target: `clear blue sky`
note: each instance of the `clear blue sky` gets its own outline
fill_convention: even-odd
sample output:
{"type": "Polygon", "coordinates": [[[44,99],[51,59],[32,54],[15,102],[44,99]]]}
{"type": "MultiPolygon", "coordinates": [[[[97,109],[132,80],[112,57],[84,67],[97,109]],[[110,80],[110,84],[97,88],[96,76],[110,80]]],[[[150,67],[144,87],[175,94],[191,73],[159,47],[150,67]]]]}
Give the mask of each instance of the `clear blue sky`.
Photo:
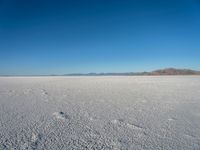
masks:
{"type": "Polygon", "coordinates": [[[97,72],[114,72],[147,71],[155,69],[169,67],[188,68],[200,70],[200,0],[62,0],[0,0],[0,75],[18,75],[55,74],[97,72]]]}

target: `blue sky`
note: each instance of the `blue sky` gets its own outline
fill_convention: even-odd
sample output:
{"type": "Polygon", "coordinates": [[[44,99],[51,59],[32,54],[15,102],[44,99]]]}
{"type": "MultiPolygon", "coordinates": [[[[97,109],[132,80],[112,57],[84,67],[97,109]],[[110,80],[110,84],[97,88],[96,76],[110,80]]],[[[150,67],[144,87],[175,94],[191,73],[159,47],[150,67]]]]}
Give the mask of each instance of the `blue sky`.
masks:
{"type": "Polygon", "coordinates": [[[95,72],[118,72],[147,71],[167,67],[188,68],[200,70],[200,0],[108,0],[27,0],[0,0],[0,75],[27,75],[50,74],[80,73],[95,72]]]}

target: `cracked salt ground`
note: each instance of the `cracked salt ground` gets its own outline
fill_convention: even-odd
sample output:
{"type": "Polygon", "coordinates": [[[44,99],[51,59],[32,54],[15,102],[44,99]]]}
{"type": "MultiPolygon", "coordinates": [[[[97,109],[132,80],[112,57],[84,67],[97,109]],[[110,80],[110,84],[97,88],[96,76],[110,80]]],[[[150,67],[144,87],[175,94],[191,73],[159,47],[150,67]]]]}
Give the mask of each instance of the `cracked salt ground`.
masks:
{"type": "Polygon", "coordinates": [[[4,150],[17,149],[21,150],[26,149],[35,150],[39,150],[43,149],[47,150],[96,149],[137,150],[154,150],[158,149],[177,150],[200,150],[200,103],[199,99],[200,95],[200,77],[196,76],[165,76],[161,77],[156,77],[35,77],[25,78],[3,77],[0,78],[0,149],[4,150]]]}
{"type": "Polygon", "coordinates": [[[61,111],[59,112],[55,112],[54,111],[53,116],[55,116],[55,118],[63,120],[71,118],[68,116],[68,115],[61,111]]]}
{"type": "Polygon", "coordinates": [[[38,145],[41,140],[42,136],[43,135],[39,134],[32,133],[31,141],[31,145],[32,149],[37,149],[37,147],[38,145]]]}
{"type": "Polygon", "coordinates": [[[130,124],[131,123],[127,123],[122,119],[118,119],[120,120],[113,120],[111,121],[112,123],[117,125],[126,127],[136,130],[142,130],[143,128],[138,125],[130,124]]]}
{"type": "Polygon", "coordinates": [[[48,92],[47,91],[43,89],[44,90],[41,90],[42,95],[48,95],[48,92]]]}

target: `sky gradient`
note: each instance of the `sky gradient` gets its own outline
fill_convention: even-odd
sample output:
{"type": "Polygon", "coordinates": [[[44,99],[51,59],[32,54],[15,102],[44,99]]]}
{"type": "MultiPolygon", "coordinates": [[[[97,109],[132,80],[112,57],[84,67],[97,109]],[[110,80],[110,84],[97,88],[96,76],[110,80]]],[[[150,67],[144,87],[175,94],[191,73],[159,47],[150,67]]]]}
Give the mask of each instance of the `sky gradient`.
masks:
{"type": "Polygon", "coordinates": [[[200,0],[95,0],[0,0],[0,75],[38,75],[95,72],[127,72],[148,71],[160,68],[172,67],[193,69],[200,70],[200,0]]]}

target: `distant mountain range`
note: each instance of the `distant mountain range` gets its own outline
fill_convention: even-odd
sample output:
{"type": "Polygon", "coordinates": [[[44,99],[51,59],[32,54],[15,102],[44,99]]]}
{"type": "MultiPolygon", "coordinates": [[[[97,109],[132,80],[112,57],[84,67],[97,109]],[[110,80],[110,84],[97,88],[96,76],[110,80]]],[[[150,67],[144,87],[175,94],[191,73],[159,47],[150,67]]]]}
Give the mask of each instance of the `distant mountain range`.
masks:
{"type": "Polygon", "coordinates": [[[184,69],[168,68],[164,68],[166,69],[161,69],[149,72],[134,72],[118,73],[88,73],[84,74],[80,73],[68,74],[63,75],[66,76],[138,76],[140,75],[145,76],[145,75],[149,76],[166,75],[200,75],[200,71],[193,70],[189,69],[184,69]]]}
{"type": "Polygon", "coordinates": [[[5,76],[7,77],[12,76],[10,77],[15,76],[153,76],[170,75],[200,75],[200,71],[188,69],[184,69],[168,68],[164,68],[166,69],[161,69],[153,71],[147,72],[133,72],[117,73],[79,73],[65,74],[61,75],[57,74],[41,75],[0,75],[1,76],[5,76]]]}

